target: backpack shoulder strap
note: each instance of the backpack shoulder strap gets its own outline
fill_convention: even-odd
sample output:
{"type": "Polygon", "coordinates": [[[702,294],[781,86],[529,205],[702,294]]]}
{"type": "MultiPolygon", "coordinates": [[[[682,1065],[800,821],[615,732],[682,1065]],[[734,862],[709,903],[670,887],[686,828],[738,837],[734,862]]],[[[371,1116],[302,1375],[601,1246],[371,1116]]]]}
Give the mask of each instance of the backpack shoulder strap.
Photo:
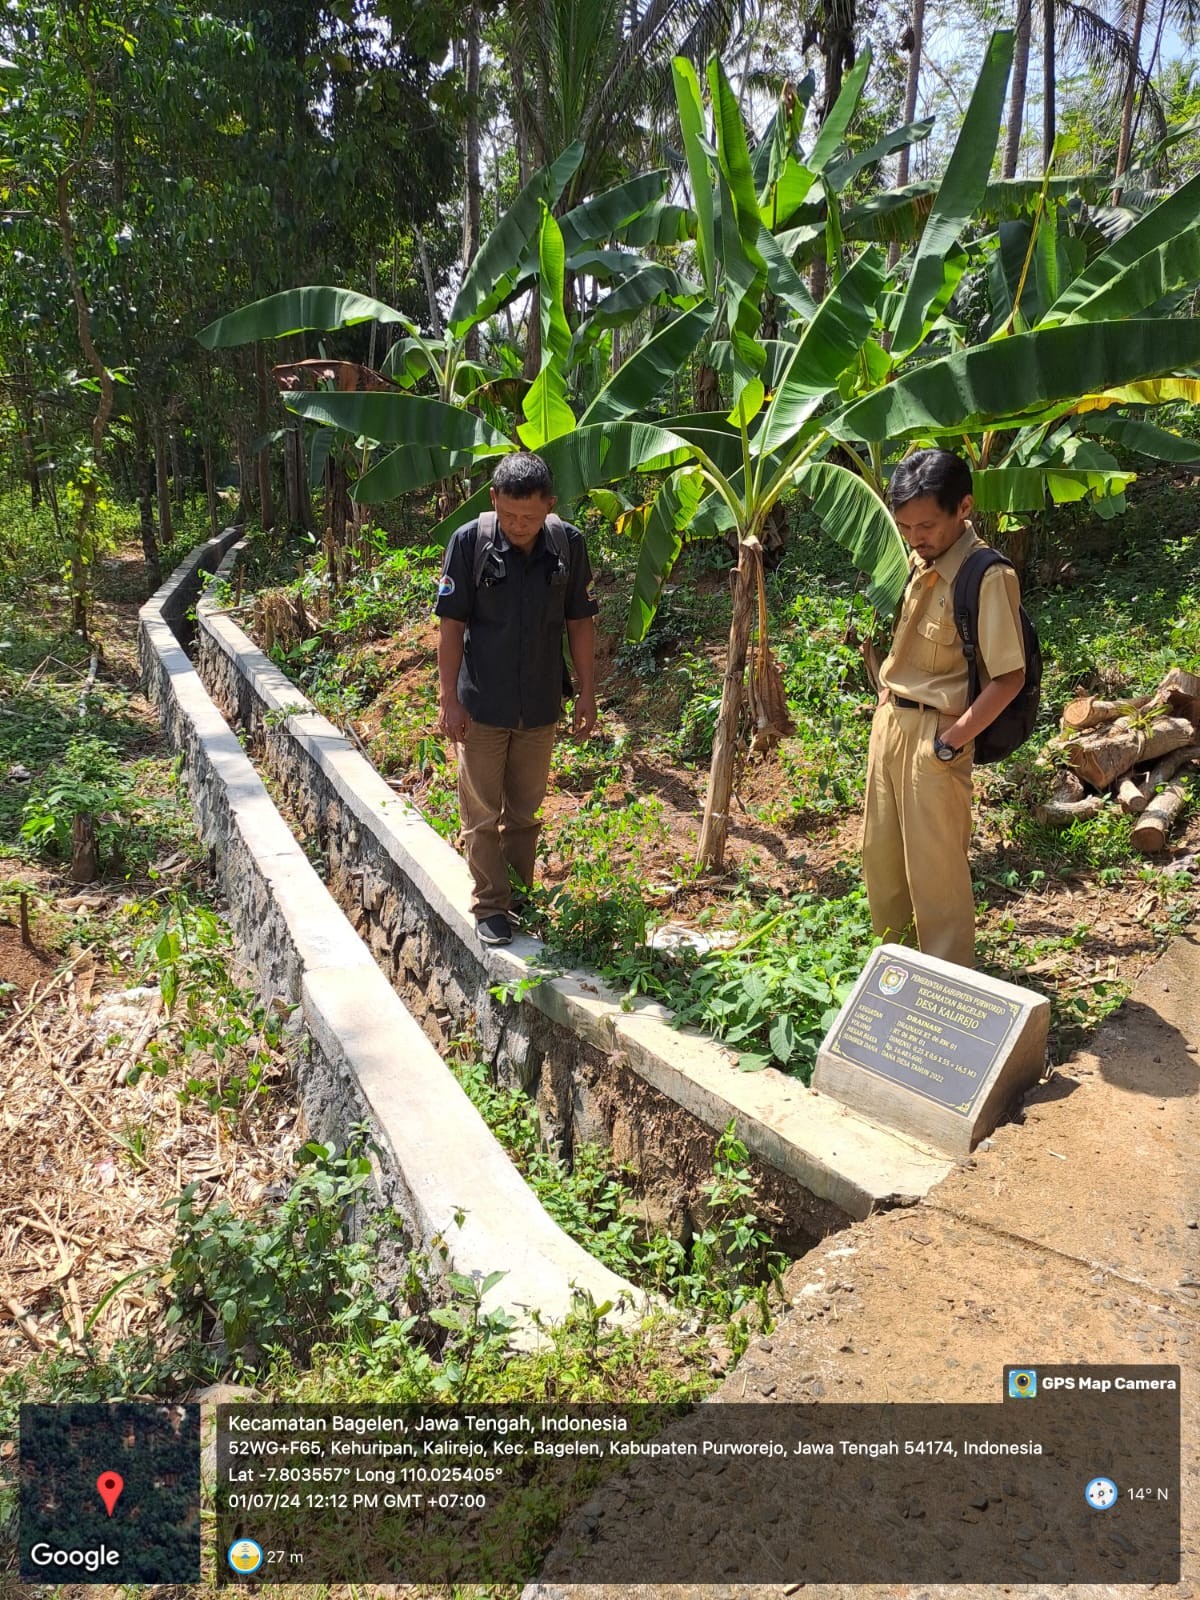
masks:
{"type": "Polygon", "coordinates": [[[480,513],[478,520],[478,529],[475,544],[473,568],[473,581],[476,588],[480,585],[484,564],[494,545],[498,524],[498,518],[494,509],[480,513]]]}
{"type": "Polygon", "coordinates": [[[569,539],[564,522],[556,513],[547,513],[544,524],[548,544],[560,566],[565,569],[569,567],[569,539]]]}
{"type": "Polygon", "coordinates": [[[955,579],[953,599],[955,625],[961,640],[968,667],[968,704],[976,699],[980,689],[977,655],[977,642],[980,590],[985,573],[997,565],[1013,566],[1010,560],[992,547],[985,547],[974,551],[965,559],[955,579]]]}

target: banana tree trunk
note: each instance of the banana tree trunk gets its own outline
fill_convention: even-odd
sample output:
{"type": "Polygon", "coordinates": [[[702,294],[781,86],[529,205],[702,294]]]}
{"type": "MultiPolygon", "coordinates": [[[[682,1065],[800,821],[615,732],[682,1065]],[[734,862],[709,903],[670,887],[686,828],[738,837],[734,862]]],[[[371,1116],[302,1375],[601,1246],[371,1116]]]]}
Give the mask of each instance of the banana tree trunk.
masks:
{"type": "Polygon", "coordinates": [[[744,700],[744,684],[750,632],[755,613],[762,556],[760,541],[753,535],[738,542],[738,565],[732,579],[733,607],[721,701],[698,852],[701,871],[720,871],[724,866],[737,746],[738,727],[744,700]]]}

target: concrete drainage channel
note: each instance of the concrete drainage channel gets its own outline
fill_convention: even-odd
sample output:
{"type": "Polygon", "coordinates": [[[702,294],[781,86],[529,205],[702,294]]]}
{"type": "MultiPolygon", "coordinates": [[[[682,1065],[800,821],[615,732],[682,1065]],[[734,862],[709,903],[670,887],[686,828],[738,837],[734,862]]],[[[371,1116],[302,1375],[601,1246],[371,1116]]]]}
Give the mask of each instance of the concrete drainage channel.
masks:
{"type": "Polygon", "coordinates": [[[664,1007],[644,1002],[628,1011],[594,974],[573,971],[529,985],[519,1001],[499,1001],[489,991],[535,978],[542,946],[529,937],[486,952],[475,939],[466,865],[209,598],[198,601],[194,668],[174,634],[214,565],[226,576],[240,558],[235,529],[191,555],[141,611],[141,645],[148,690],[186,762],[194,809],[229,894],[231,922],[266,991],[300,1002],[312,1045],[301,1091],[310,1121],[329,1138],[366,1115],[386,1156],[379,1196],[405,1216],[418,1250],[444,1237],[455,1271],[506,1271],[493,1301],[561,1317],[577,1284],[600,1299],[635,1301],[638,1292],[591,1259],[545,1216],[437,1053],[449,1038],[472,1029],[500,1084],[519,1083],[537,1102],[543,1131],[566,1159],[583,1142],[600,1142],[637,1170],[649,1218],[682,1233],[703,1220],[700,1193],[710,1174],[713,1140],[732,1118],[754,1161],[760,1192],[775,1219],[777,1244],[796,1256],[848,1221],[922,1198],[954,1165],[943,1156],[869,1122],[774,1070],[742,1075],[729,1051],[707,1037],[671,1027],[664,1007]],[[328,865],[323,884],[268,796],[228,723],[237,726],[328,865]]]}

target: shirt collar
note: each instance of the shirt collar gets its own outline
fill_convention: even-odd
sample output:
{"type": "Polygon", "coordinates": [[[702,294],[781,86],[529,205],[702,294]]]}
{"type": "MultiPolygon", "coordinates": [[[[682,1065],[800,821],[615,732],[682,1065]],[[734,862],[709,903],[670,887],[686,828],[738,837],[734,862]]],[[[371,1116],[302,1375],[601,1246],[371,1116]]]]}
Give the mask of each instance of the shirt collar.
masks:
{"type": "MultiPolygon", "coordinates": [[[[502,554],[516,549],[509,540],[497,519],[493,543],[493,547],[502,554]]],[[[546,553],[547,543],[544,524],[539,532],[536,540],[526,556],[528,561],[546,553]]]]}
{"type": "Polygon", "coordinates": [[[927,563],[914,553],[912,559],[912,566],[915,573],[922,578],[935,571],[945,583],[952,585],[967,555],[981,543],[972,525],[968,522],[962,535],[953,545],[932,563],[927,563]]]}

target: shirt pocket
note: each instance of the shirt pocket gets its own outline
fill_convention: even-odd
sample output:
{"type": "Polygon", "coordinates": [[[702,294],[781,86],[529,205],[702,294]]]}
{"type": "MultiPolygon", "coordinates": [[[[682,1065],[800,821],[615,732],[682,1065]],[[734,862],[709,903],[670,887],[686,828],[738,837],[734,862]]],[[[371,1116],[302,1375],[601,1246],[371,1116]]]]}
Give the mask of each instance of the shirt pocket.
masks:
{"type": "Polygon", "coordinates": [[[952,614],[941,608],[918,619],[913,633],[912,660],[919,669],[934,675],[952,674],[962,663],[962,648],[952,614]]]}

